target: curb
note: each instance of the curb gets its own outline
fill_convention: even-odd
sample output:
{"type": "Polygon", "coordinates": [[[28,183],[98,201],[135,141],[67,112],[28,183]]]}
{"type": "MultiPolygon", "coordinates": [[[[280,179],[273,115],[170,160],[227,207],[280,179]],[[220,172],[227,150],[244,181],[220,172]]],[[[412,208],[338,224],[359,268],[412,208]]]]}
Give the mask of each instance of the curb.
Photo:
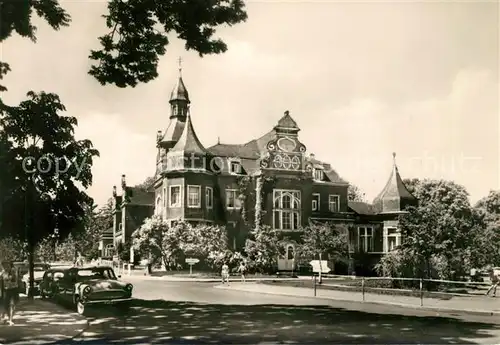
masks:
{"type": "MultiPolygon", "coordinates": [[[[171,282],[204,282],[208,283],[217,282],[221,282],[221,278],[179,278],[156,276],[122,276],[121,280],[129,280],[127,279],[134,280],[157,280],[171,282]]],[[[245,282],[273,281],[274,280],[295,280],[298,278],[247,278],[245,282]]],[[[239,278],[232,281],[235,282],[242,282],[239,278]]]]}
{"type": "Polygon", "coordinates": [[[500,316],[500,311],[477,310],[471,309],[460,309],[443,307],[425,306],[418,306],[413,304],[409,304],[393,302],[369,301],[360,301],[349,299],[336,298],[320,296],[306,296],[288,293],[273,292],[265,291],[267,292],[253,291],[218,285],[213,288],[228,290],[231,290],[254,293],[272,295],[278,295],[299,298],[306,298],[322,300],[336,301],[357,303],[361,304],[384,305],[390,305],[412,309],[435,311],[440,311],[452,313],[457,313],[484,316],[500,316]]]}

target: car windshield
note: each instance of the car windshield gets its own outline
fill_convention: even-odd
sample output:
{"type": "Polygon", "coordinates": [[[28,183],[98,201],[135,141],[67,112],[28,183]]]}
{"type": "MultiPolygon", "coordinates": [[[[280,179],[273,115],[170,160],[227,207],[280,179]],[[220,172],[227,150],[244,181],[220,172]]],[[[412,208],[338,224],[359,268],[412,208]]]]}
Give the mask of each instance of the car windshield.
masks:
{"type": "Polygon", "coordinates": [[[81,269],[77,271],[77,276],[79,280],[94,279],[116,279],[116,277],[112,269],[106,268],[93,268],[91,269],[81,269]]]}

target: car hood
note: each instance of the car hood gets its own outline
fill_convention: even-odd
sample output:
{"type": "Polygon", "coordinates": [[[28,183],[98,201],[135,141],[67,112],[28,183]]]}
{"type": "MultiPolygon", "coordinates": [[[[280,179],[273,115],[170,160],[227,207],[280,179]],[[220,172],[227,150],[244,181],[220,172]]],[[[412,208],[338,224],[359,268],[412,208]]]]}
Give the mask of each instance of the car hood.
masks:
{"type": "MultiPolygon", "coordinates": [[[[43,277],[45,272],[41,271],[35,271],[34,274],[34,279],[37,280],[41,280],[43,277]]],[[[29,279],[29,273],[28,273],[23,276],[23,280],[28,281],[29,279]]]]}
{"type": "Polygon", "coordinates": [[[93,280],[89,280],[81,284],[84,285],[89,286],[91,287],[93,291],[111,290],[118,289],[124,289],[127,284],[123,282],[115,280],[110,280],[97,279],[93,280]]]}

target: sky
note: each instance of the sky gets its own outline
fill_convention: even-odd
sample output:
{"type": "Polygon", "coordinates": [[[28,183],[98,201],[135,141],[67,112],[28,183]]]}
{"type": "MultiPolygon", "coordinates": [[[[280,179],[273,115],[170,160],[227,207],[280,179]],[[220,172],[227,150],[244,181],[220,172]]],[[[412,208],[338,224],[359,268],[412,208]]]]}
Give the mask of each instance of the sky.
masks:
{"type": "Polygon", "coordinates": [[[299,139],[315,157],[327,162],[345,179],[358,186],[370,202],[385,185],[392,167],[392,151],[397,153],[396,159],[402,178],[435,178],[452,180],[466,187],[473,203],[500,186],[499,64],[499,2],[429,1],[264,1],[247,1],[248,21],[232,27],[221,27],[216,33],[229,45],[226,54],[201,57],[194,51],[185,52],[184,43],[173,36],[159,67],[159,78],[149,83],[126,89],[101,85],[87,74],[90,64],[89,51],[98,47],[97,37],[107,32],[102,14],[106,11],[106,1],[61,1],[72,17],[71,26],[56,32],[38,19],[37,43],[13,35],[1,48],[1,59],[11,65],[12,70],[3,82],[10,90],[2,96],[7,103],[20,102],[29,90],[58,93],[66,107],[68,115],[77,117],[79,123],[76,133],[77,139],[91,139],[100,154],[93,167],[94,181],[88,192],[100,205],[111,196],[112,185],[120,185],[120,176],[126,173],[128,185],[138,184],[155,173],[156,132],[167,128],[169,119],[169,96],[178,76],[178,57],[183,59],[183,78],[190,94],[192,121],[201,142],[207,147],[218,143],[236,144],[247,142],[269,131],[288,109],[300,128],[299,139]]]}

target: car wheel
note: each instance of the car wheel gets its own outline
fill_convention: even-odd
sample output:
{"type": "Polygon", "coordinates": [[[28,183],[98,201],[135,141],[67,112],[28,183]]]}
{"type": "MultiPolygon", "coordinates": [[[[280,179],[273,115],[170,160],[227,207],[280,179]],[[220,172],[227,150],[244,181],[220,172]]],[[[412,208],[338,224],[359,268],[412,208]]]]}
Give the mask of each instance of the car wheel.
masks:
{"type": "Polygon", "coordinates": [[[78,297],[76,300],[76,305],[78,314],[83,315],[84,315],[85,311],[85,305],[78,297]]]}

